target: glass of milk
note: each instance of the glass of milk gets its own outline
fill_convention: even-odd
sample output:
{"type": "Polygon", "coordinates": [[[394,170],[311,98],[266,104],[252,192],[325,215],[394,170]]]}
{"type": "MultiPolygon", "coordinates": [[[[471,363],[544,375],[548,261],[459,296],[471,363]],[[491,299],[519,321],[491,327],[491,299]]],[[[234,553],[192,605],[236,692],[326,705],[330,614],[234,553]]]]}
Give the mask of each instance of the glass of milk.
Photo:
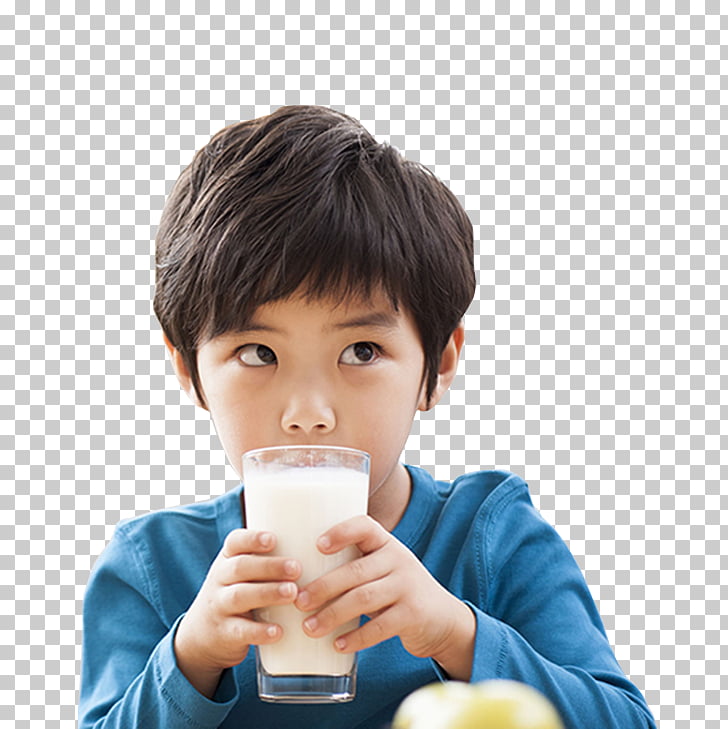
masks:
{"type": "MultiPolygon", "coordinates": [[[[318,537],[337,523],[358,515],[366,514],[369,488],[369,454],[354,449],[322,446],[267,447],[243,454],[243,472],[246,527],[258,531],[268,531],[276,534],[277,542],[273,555],[296,558],[302,564],[302,574],[298,583],[302,587],[325,573],[359,556],[355,546],[332,555],[324,555],[315,547],[318,537]]],[[[258,690],[260,698],[265,701],[293,703],[328,703],[349,701],[354,698],[356,682],[356,655],[337,653],[332,644],[337,637],[356,628],[360,620],[350,621],[334,634],[313,639],[304,633],[302,623],[309,614],[291,605],[271,606],[256,612],[259,619],[279,624],[283,630],[282,638],[276,643],[256,647],[258,690]]]]}

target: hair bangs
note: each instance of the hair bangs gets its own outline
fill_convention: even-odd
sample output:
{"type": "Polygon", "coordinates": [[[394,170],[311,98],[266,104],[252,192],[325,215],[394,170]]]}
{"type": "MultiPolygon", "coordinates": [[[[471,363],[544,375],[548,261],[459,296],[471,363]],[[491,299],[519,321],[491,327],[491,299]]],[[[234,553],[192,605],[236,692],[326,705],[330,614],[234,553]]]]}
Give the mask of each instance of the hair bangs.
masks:
{"type": "Polygon", "coordinates": [[[352,299],[369,300],[375,293],[384,293],[396,311],[401,304],[408,305],[413,260],[399,220],[401,209],[387,210],[400,202],[378,180],[356,168],[339,170],[341,179],[334,184],[327,180],[326,190],[309,188],[276,203],[275,215],[240,215],[237,219],[245,223],[231,225],[223,235],[214,253],[207,258],[212,304],[204,338],[209,339],[229,331],[243,330],[259,306],[293,296],[344,303],[352,299]],[[380,210],[380,215],[372,216],[371,209],[380,210]]]}

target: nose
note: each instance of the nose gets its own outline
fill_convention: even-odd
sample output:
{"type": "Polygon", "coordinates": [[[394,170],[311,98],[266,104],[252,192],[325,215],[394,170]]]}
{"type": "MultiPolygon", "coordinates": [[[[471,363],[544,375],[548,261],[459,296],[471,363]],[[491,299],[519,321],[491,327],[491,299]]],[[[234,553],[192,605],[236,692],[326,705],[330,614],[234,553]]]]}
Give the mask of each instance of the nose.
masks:
{"type": "Polygon", "coordinates": [[[324,393],[315,391],[309,388],[298,391],[289,398],[281,418],[281,426],[287,434],[324,435],[333,431],[336,425],[336,419],[334,411],[324,393]]]}

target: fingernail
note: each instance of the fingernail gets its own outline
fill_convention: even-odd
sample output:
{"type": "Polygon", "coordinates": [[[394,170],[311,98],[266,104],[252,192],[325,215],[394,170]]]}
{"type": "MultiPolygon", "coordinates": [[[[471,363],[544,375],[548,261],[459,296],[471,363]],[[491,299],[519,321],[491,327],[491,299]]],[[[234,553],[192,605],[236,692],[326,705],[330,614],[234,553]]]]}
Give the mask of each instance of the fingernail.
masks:
{"type": "Polygon", "coordinates": [[[278,627],[274,625],[269,625],[266,630],[266,633],[268,637],[273,638],[277,636],[278,632],[278,627]]]}
{"type": "Polygon", "coordinates": [[[264,533],[259,534],[258,539],[259,542],[262,547],[267,547],[271,545],[272,541],[272,535],[269,533],[264,532],[264,533]]]}
{"type": "Polygon", "coordinates": [[[284,570],[287,574],[292,576],[296,574],[298,569],[298,563],[294,560],[287,560],[284,565],[284,570]]]}
{"type": "Polygon", "coordinates": [[[331,539],[327,536],[321,536],[318,540],[318,545],[321,550],[328,550],[331,546],[331,539]]]}
{"type": "Polygon", "coordinates": [[[318,620],[314,617],[310,617],[304,621],[304,625],[305,629],[309,632],[315,632],[319,625],[318,620]]]}
{"type": "Polygon", "coordinates": [[[308,592],[304,591],[298,594],[297,602],[301,608],[307,607],[310,601],[310,596],[308,592]]]}
{"type": "Polygon", "coordinates": [[[334,643],[336,650],[343,651],[346,647],[346,640],[343,638],[338,638],[334,643]]]}
{"type": "Polygon", "coordinates": [[[290,597],[295,594],[296,584],[288,582],[290,583],[281,583],[279,586],[279,593],[284,597],[290,597]]]}

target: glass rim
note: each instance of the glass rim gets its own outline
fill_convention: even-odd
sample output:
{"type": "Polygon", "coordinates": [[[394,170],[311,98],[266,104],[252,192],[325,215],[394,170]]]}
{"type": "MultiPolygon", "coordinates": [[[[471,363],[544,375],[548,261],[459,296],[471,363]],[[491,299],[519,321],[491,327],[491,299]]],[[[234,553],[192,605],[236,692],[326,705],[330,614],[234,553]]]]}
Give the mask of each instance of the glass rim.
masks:
{"type": "Polygon", "coordinates": [[[363,456],[370,460],[372,455],[367,452],[359,449],[349,447],[328,445],[309,445],[304,444],[300,445],[271,446],[253,449],[242,453],[242,460],[261,454],[277,451],[283,452],[300,450],[301,451],[337,451],[352,454],[358,454],[363,456]]]}

